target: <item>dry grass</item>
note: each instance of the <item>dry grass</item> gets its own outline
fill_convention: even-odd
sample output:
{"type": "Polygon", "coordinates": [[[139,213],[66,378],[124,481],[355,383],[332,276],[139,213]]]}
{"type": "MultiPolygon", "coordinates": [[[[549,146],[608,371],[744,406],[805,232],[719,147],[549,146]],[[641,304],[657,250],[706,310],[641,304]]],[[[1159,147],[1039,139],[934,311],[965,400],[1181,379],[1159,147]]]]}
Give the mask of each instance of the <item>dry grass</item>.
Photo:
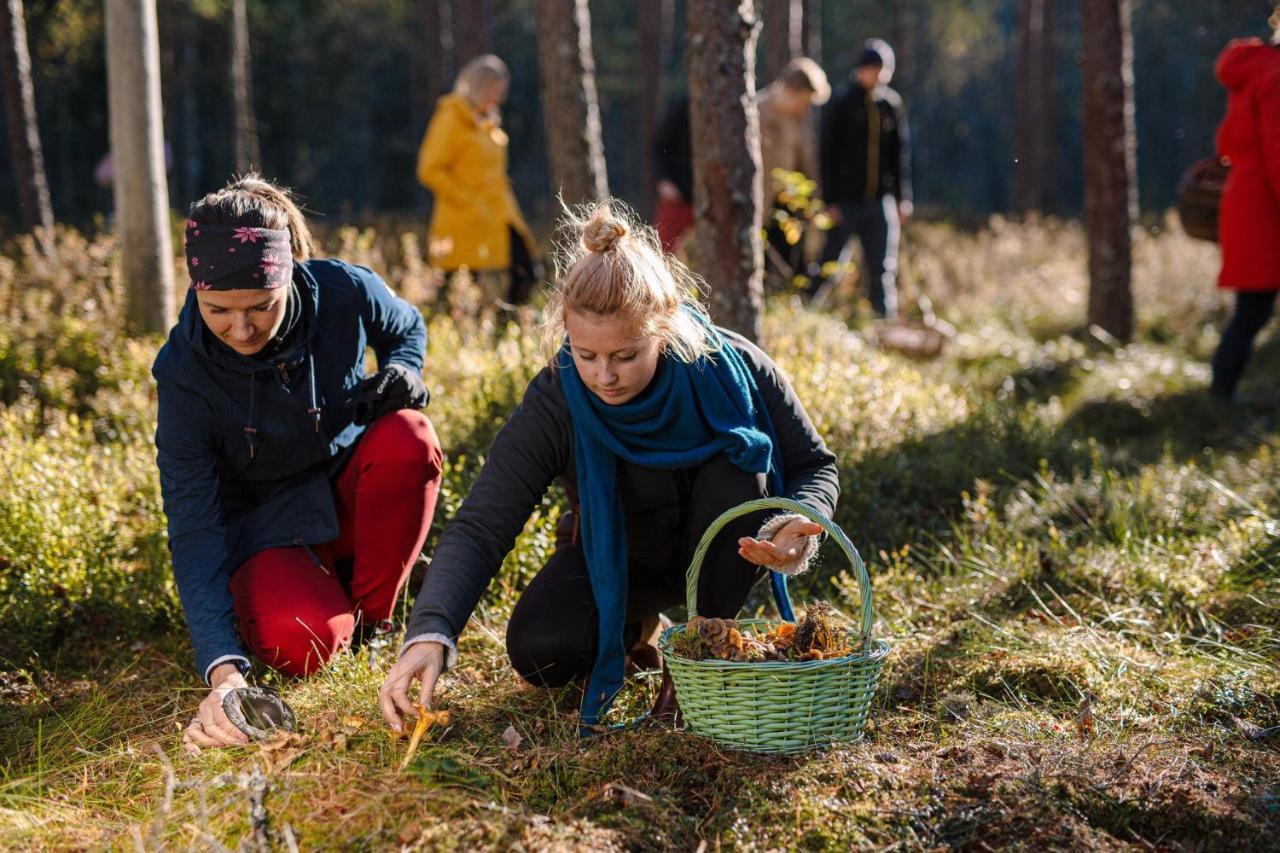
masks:
{"type": "MultiPolygon", "coordinates": [[[[878,352],[863,340],[856,306],[846,300],[832,308],[856,328],[777,302],[768,319],[768,345],[788,370],[842,464],[841,524],[867,556],[875,581],[879,632],[893,644],[864,743],[794,760],[724,752],[691,736],[645,726],[583,744],[575,735],[574,696],[525,689],[506,664],[501,632],[512,601],[552,547],[549,530],[560,508],[553,495],[532,522],[464,640],[461,666],[443,682],[451,727],[431,733],[407,772],[396,772],[402,747],[380,729],[374,695],[387,661],[351,654],[313,680],[279,685],[306,725],[292,743],[187,758],[177,735],[199,698],[165,562],[150,454],[151,395],[144,371],[155,341],[126,341],[112,331],[117,303],[103,245],[63,234],[65,269],[39,271],[18,247],[0,266],[0,459],[6,479],[0,507],[0,839],[10,847],[234,847],[265,839],[275,846],[433,849],[714,848],[1280,849],[1280,737],[1258,733],[1280,723],[1280,525],[1280,481],[1274,377],[1280,348],[1264,340],[1247,389],[1256,402],[1224,411],[1202,394],[1222,303],[1212,289],[1214,251],[1167,232],[1138,239],[1139,341],[1120,349],[1080,329],[1085,288],[1079,226],[998,222],[973,234],[925,223],[912,226],[908,289],[924,290],[961,332],[945,358],[925,365],[878,352]],[[254,830],[255,796],[268,820],[254,830]]],[[[452,455],[442,507],[453,509],[534,366],[527,317],[469,318],[466,300],[437,290],[407,237],[349,231],[339,235],[346,255],[373,263],[431,310],[432,414],[452,455]]],[[[832,550],[796,594],[846,605],[856,593],[832,550]]],[[[647,676],[621,702],[623,716],[641,710],[654,684],[647,676]]]]}

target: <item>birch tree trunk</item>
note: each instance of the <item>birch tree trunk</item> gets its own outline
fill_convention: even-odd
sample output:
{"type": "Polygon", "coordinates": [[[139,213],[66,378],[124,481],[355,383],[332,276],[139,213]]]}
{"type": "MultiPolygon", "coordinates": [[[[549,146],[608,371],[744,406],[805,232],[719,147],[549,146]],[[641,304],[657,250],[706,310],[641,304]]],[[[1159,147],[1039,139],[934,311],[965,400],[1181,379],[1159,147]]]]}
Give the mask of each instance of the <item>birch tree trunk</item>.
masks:
{"type": "Polygon", "coordinates": [[[1081,0],[1083,37],[1085,201],[1089,278],[1088,323],[1098,326],[1122,342],[1130,340],[1135,322],[1131,286],[1131,229],[1136,217],[1136,142],[1134,126],[1132,48],[1130,29],[1131,0],[1081,0]]]}
{"type": "Polygon", "coordinates": [[[164,160],[156,10],[154,0],[105,0],[105,23],[111,150],[123,280],[127,297],[126,322],[131,333],[164,332],[174,317],[173,256],[168,217],[169,212],[164,160]]]}
{"type": "Polygon", "coordinates": [[[42,251],[50,255],[53,245],[53,213],[38,126],[30,59],[22,0],[3,0],[4,8],[0,16],[0,80],[3,89],[5,116],[9,139],[11,162],[17,190],[22,228],[36,232],[42,251]]]}
{"type": "Polygon", "coordinates": [[[553,191],[559,192],[567,203],[574,204],[608,197],[607,176],[595,80],[595,67],[591,44],[590,15],[587,0],[538,0],[535,4],[543,110],[553,191]]]}
{"type": "Polygon", "coordinates": [[[687,59],[694,168],[693,206],[697,223],[688,250],[691,265],[710,285],[713,320],[754,340],[759,340],[762,303],[762,192],[759,176],[761,161],[755,78],[756,23],[753,0],[687,0],[687,59]]]}

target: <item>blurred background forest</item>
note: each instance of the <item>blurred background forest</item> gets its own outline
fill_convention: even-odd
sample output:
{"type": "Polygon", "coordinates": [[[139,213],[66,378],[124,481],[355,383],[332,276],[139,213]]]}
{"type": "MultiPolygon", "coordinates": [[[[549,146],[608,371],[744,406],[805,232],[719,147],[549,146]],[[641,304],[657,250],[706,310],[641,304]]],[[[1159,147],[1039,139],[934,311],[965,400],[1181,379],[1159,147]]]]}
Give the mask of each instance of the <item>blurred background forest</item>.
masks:
{"type": "MultiPolygon", "coordinates": [[[[534,0],[485,0],[473,3],[416,3],[392,0],[247,0],[254,108],[264,174],[296,187],[312,211],[339,222],[386,210],[423,212],[423,225],[430,198],[414,179],[415,158],[435,97],[447,90],[467,44],[500,54],[513,70],[512,92],[503,117],[512,140],[510,170],[520,203],[536,223],[549,220],[552,200],[539,91],[534,0]]],[[[1019,89],[1019,0],[843,0],[806,0],[804,46],[837,85],[846,79],[866,37],[883,36],[899,51],[895,86],[906,99],[913,127],[916,201],[927,212],[976,216],[1031,207],[1078,216],[1083,203],[1081,37],[1078,4],[1048,0],[1047,78],[1039,93],[1019,89]],[[1018,121],[1031,107],[1042,110],[1043,161],[1053,180],[1031,200],[1018,194],[1018,121]]],[[[1211,0],[1195,4],[1165,0],[1138,0],[1132,5],[1139,200],[1143,212],[1160,211],[1174,203],[1178,176],[1194,161],[1209,154],[1226,98],[1213,77],[1213,59],[1231,37],[1266,34],[1267,0],[1211,0]]],[[[109,147],[102,3],[94,0],[33,0],[25,4],[39,121],[55,218],[88,227],[110,206],[110,189],[95,185],[94,168],[109,147]]],[[[662,104],[685,89],[684,0],[592,3],[592,36],[611,190],[646,212],[651,204],[647,131],[662,104]],[[645,39],[642,15],[665,20],[660,39],[645,39]]],[[[158,4],[165,133],[170,149],[170,201],[176,208],[223,183],[235,167],[233,102],[230,67],[231,18],[228,0],[163,0],[158,4]]],[[[11,232],[17,213],[13,169],[0,170],[0,230],[11,232]]],[[[768,81],[769,36],[762,35],[757,84],[768,81]]]]}

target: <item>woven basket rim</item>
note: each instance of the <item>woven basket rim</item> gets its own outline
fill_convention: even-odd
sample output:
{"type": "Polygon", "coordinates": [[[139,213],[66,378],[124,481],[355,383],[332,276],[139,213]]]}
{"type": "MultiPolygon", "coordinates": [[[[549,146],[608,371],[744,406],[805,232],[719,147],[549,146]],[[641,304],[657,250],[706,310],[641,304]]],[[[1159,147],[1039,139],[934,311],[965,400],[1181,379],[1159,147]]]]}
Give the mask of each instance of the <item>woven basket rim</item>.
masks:
{"type": "MultiPolygon", "coordinates": [[[[727,668],[736,670],[759,669],[770,671],[792,669],[818,669],[828,665],[835,666],[852,662],[873,662],[883,660],[891,650],[889,643],[882,639],[862,638],[862,642],[872,644],[869,652],[864,649],[841,657],[807,661],[729,661],[718,659],[692,659],[674,653],[670,648],[670,638],[676,631],[683,630],[687,623],[681,623],[664,630],[659,639],[658,646],[664,657],[683,665],[711,669],[727,668]]],[[[748,619],[736,621],[740,624],[756,624],[776,622],[782,620],[748,619]]]]}

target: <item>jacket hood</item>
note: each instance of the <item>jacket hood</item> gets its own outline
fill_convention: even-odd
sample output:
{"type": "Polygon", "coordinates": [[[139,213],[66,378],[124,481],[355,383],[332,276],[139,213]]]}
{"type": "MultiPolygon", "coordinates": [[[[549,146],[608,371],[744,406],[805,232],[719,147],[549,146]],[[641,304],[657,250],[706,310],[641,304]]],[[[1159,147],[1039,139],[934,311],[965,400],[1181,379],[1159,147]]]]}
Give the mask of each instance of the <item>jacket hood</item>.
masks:
{"type": "Polygon", "coordinates": [[[1222,84],[1230,90],[1240,90],[1261,74],[1280,74],[1280,48],[1256,38],[1232,41],[1223,51],[1216,64],[1216,73],[1222,84]]]}
{"type": "Polygon", "coordinates": [[[206,327],[198,309],[195,291],[189,290],[178,320],[179,336],[193,352],[202,358],[208,359],[237,372],[251,374],[274,369],[274,363],[283,357],[287,359],[308,347],[317,326],[316,318],[318,312],[319,286],[304,263],[295,263],[293,278],[301,303],[302,315],[301,319],[302,335],[296,347],[288,353],[278,354],[270,361],[254,356],[243,356],[222,346],[208,347],[208,337],[204,334],[206,327]]]}

